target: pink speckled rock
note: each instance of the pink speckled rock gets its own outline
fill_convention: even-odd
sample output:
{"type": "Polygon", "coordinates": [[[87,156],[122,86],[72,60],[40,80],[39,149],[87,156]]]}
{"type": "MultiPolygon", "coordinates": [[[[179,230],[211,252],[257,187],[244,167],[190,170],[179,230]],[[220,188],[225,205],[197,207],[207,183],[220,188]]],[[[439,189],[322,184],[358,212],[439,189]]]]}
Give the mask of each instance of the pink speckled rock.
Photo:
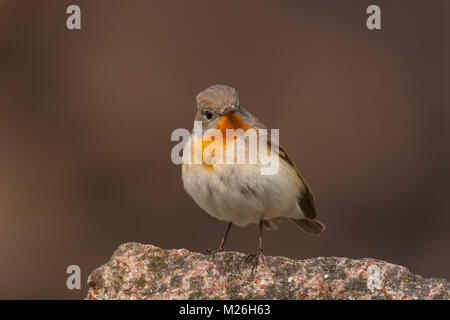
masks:
{"type": "Polygon", "coordinates": [[[165,250],[154,246],[134,243],[120,245],[108,263],[93,271],[88,280],[89,287],[87,299],[450,299],[450,283],[443,279],[427,279],[411,273],[406,268],[375,259],[364,259],[354,260],[346,258],[324,257],[302,260],[297,260],[281,257],[265,257],[265,262],[261,261],[257,271],[252,275],[250,264],[246,262],[244,253],[224,252],[216,254],[213,260],[211,256],[182,249],[174,250],[165,250]]]}

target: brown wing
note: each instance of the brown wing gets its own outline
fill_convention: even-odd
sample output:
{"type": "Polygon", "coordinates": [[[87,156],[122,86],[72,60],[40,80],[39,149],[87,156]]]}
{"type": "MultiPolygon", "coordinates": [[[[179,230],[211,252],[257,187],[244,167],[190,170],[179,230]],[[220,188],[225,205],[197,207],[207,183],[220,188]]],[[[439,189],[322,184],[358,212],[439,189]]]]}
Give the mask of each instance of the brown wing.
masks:
{"type": "MultiPolygon", "coordinates": [[[[304,190],[302,190],[298,200],[299,205],[302,210],[304,214],[307,218],[313,219],[317,217],[317,213],[315,208],[315,204],[314,195],[308,185],[306,181],[301,174],[299,170],[294,163],[289,157],[283,148],[279,144],[279,156],[294,168],[299,178],[302,182],[304,186],[304,190]]],[[[253,116],[254,128],[261,128],[266,129],[266,126],[253,116]]],[[[270,130],[267,130],[267,141],[270,147],[271,143],[270,130]]]]}
{"type": "Polygon", "coordinates": [[[317,217],[317,213],[315,208],[315,204],[314,195],[309,187],[307,183],[296,166],[281,146],[279,146],[279,156],[294,168],[298,176],[304,185],[304,189],[300,195],[298,201],[300,207],[307,218],[313,219],[317,217]]]}

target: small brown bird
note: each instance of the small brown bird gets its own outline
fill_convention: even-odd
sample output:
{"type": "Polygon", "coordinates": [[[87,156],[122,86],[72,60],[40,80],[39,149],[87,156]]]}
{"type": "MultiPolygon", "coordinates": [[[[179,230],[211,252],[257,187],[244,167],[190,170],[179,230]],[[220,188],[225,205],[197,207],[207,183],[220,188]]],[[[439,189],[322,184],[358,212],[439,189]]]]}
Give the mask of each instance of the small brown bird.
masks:
{"type": "MultiPolygon", "coordinates": [[[[256,254],[247,256],[255,261],[252,271],[256,268],[263,251],[262,244],[262,225],[272,228],[277,227],[272,219],[284,217],[295,223],[300,229],[311,235],[318,235],[325,229],[324,225],[317,220],[317,214],[314,202],[314,195],[292,160],[288,156],[280,145],[278,150],[279,166],[275,174],[263,175],[260,171],[262,164],[236,163],[206,163],[203,156],[202,162],[196,164],[185,160],[192,155],[183,154],[182,177],[185,189],[197,204],[213,217],[229,222],[224,236],[217,251],[223,251],[223,247],[232,224],[242,227],[251,224],[259,224],[259,248],[256,254]]],[[[250,129],[267,129],[264,125],[240,105],[237,91],[231,87],[223,85],[214,85],[199,93],[196,98],[197,102],[197,112],[195,120],[201,122],[203,132],[210,129],[218,130],[224,133],[230,129],[236,130],[240,129],[245,132],[250,129]]],[[[196,136],[195,129],[186,145],[193,146],[195,140],[200,142],[202,150],[209,144],[215,141],[205,143],[204,136],[196,136]]],[[[270,141],[266,141],[268,149],[275,147],[270,141]]],[[[223,143],[233,143],[227,136],[223,143]]]]}

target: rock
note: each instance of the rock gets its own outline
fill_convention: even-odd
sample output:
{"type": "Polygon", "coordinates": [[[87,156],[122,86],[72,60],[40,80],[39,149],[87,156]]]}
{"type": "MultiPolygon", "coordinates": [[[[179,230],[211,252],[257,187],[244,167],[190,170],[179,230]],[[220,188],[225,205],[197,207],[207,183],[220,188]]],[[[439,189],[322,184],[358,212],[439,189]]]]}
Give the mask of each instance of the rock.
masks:
{"type": "Polygon", "coordinates": [[[443,279],[427,279],[413,274],[406,268],[383,261],[367,258],[354,260],[346,258],[330,257],[321,257],[302,260],[295,260],[290,258],[265,256],[265,261],[261,260],[256,272],[252,273],[252,265],[247,262],[244,254],[235,252],[218,252],[214,257],[189,251],[185,249],[165,250],[154,246],[135,243],[126,243],[118,248],[108,263],[93,271],[88,280],[89,288],[87,299],[450,299],[450,283],[443,279]]]}

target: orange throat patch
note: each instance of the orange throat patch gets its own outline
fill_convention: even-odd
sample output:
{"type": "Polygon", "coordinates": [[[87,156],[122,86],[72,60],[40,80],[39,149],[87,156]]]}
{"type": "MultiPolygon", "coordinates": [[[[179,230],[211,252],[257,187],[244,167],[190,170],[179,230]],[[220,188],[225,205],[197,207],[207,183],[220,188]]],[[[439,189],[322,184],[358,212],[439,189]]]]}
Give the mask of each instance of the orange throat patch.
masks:
{"type": "MultiPolygon", "coordinates": [[[[223,148],[225,151],[226,145],[227,135],[226,133],[227,129],[236,130],[241,128],[244,132],[252,127],[245,123],[239,115],[233,111],[232,111],[225,114],[218,122],[216,126],[216,129],[220,130],[223,140],[223,148]]],[[[204,161],[204,155],[205,148],[215,141],[215,137],[213,136],[208,140],[202,139],[202,152],[203,166],[208,169],[213,169],[212,165],[204,161]]],[[[234,141],[237,137],[233,135],[234,141]]]]}

